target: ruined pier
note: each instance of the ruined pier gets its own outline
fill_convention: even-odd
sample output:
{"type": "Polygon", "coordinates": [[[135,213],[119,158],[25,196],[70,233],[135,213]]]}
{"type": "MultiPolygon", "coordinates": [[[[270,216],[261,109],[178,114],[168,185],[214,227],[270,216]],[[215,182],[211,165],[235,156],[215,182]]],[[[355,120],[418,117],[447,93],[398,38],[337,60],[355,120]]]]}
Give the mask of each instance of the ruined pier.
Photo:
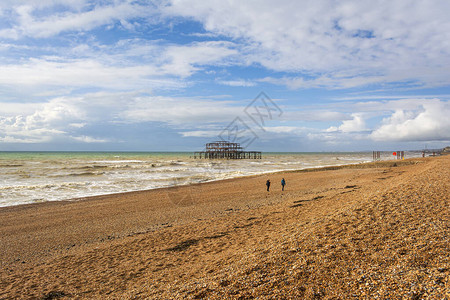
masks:
{"type": "Polygon", "coordinates": [[[226,141],[217,141],[206,144],[205,151],[194,152],[194,158],[203,159],[261,159],[262,155],[261,151],[246,151],[241,147],[239,143],[234,143],[226,141]]]}

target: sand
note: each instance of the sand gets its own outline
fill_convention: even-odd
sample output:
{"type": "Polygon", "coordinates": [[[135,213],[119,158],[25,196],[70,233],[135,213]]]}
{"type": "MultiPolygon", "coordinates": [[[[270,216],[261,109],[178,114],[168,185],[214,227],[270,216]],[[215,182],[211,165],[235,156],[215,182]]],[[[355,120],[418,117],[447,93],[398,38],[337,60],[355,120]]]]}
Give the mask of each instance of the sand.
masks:
{"type": "Polygon", "coordinates": [[[288,172],[248,177],[189,186],[104,196],[72,201],[55,202],[0,208],[0,299],[285,299],[450,299],[450,213],[449,202],[450,156],[444,156],[319,169],[306,172],[288,172]],[[270,192],[265,192],[265,182],[269,177],[272,183],[270,192]],[[281,191],[280,179],[284,177],[287,182],[285,192],[281,191]]]}

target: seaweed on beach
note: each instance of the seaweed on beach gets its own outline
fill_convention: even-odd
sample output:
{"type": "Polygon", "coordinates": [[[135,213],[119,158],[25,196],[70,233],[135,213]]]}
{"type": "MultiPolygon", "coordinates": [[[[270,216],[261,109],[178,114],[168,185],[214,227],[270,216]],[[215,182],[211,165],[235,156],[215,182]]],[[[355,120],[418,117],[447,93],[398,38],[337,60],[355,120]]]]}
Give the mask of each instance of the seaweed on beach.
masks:
{"type": "Polygon", "coordinates": [[[197,239],[189,239],[187,240],[182,242],[175,246],[171,248],[166,249],[166,251],[170,251],[175,252],[183,251],[194,245],[199,244],[197,243],[201,240],[197,239]]]}
{"type": "Polygon", "coordinates": [[[61,298],[67,296],[68,296],[65,292],[61,291],[52,291],[43,296],[42,300],[49,300],[61,298]]]}

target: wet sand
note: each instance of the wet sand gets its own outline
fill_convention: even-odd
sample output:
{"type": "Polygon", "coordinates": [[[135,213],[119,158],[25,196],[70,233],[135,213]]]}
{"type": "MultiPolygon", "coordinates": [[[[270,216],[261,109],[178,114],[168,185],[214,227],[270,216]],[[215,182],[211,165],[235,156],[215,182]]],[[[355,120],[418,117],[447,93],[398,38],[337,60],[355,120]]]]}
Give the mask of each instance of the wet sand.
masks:
{"type": "Polygon", "coordinates": [[[189,186],[95,197],[74,201],[55,202],[0,208],[0,299],[106,299],[148,298],[153,299],[295,299],[450,299],[450,208],[449,204],[450,156],[364,164],[297,172],[287,172],[220,181],[189,186]],[[272,183],[270,192],[265,192],[265,182],[269,177],[272,183]],[[280,182],[283,177],[287,180],[286,190],[282,193],[280,182]]]}

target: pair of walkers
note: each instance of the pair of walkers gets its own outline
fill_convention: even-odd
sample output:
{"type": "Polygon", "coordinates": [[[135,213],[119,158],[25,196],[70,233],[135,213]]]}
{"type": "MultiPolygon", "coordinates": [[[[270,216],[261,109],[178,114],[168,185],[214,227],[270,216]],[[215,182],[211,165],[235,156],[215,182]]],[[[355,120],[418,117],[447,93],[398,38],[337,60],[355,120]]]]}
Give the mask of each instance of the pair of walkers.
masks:
{"type": "MultiPolygon", "coordinates": [[[[282,191],[284,191],[284,188],[286,184],[286,182],[284,178],[283,177],[281,181],[282,191]]],[[[269,179],[266,181],[267,191],[269,191],[271,183],[269,179]]]]}

